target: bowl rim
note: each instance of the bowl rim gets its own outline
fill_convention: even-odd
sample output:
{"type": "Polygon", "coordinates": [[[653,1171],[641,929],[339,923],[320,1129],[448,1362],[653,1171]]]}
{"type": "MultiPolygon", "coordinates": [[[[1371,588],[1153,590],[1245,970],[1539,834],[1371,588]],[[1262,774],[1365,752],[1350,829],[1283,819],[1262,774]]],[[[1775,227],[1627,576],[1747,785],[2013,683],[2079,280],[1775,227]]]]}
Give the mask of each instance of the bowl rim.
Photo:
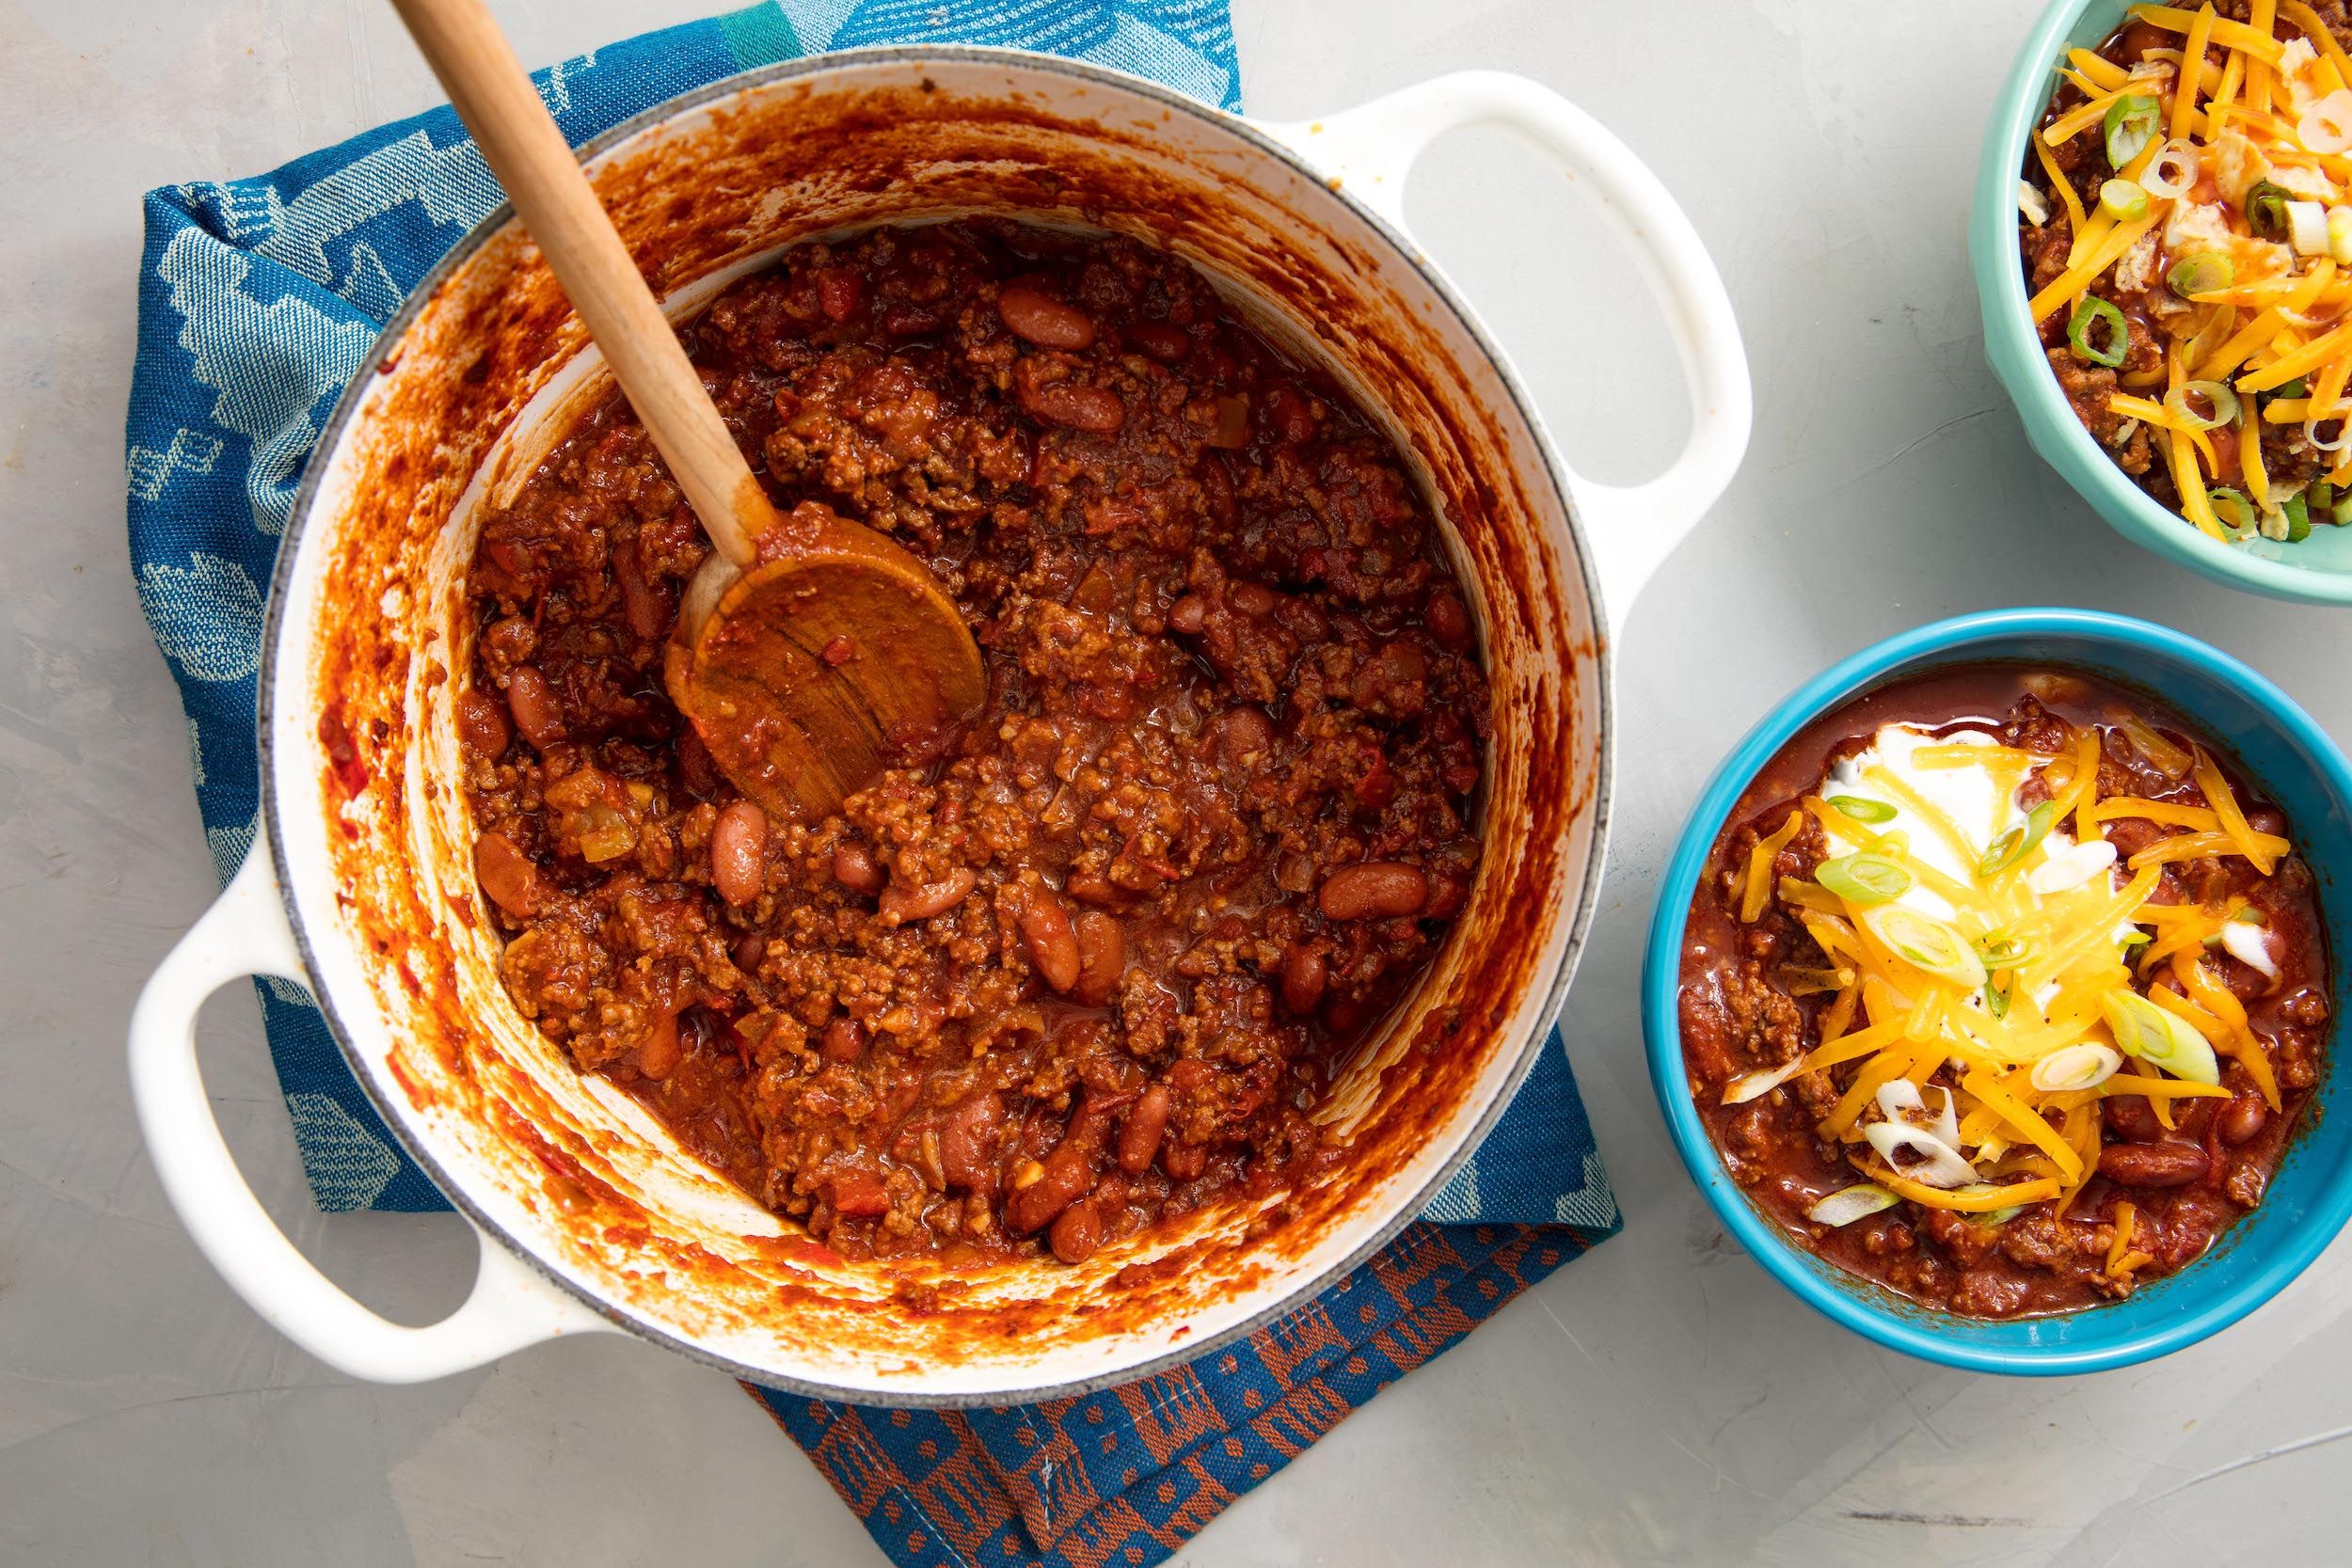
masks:
{"type": "MultiPolygon", "coordinates": [[[[2136,1334],[2102,1345],[1993,1344],[1945,1336],[1936,1330],[1947,1318],[1968,1325],[1982,1322],[1877,1298],[1864,1281],[1850,1287],[1822,1278],[1728,1176],[1693,1104],[1684,1069],[1678,1007],[1680,957],[1688,910],[1721,828],[1755,775],[1804,726],[1865,688],[1919,663],[1986,642],[2024,636],[2068,636],[2183,661],[2232,689],[2312,757],[2337,800],[2352,811],[2352,762],[2299,705],[2265,677],[2210,645],[2167,626],[2106,612],[2055,607],[1994,610],[1947,619],[1874,642],[1838,661],[1779,702],[1724,758],[1692,807],[1661,882],[1645,953],[1641,1009],[1650,1077],[1677,1152],[1718,1218],[1764,1268],[1809,1307],[1883,1346],[1946,1366],[2015,1375],[2070,1375],[2132,1365],[2185,1348],[2234,1323],[2284,1289],[2328,1246],[2352,1215],[2352,1163],[2325,1189],[2306,1218],[2244,1277],[2218,1293],[2136,1334]]],[[[2052,1321],[2020,1318],[2012,1325],[2052,1321]]]]}
{"type": "Polygon", "coordinates": [[[2023,422],[2041,438],[2032,443],[2052,467],[2122,535],[2183,566],[2242,591],[2309,604],[2352,606],[2352,573],[2321,572],[2289,561],[2266,559],[2208,537],[2131,482],[2090,436],[2060,394],[2026,315],[2027,299],[2013,230],[2015,187],[2030,132],[2050,98],[2050,67],[2074,24],[2097,5],[2123,6],[2125,0],[2053,0],[2033,26],[1993,101],[1969,222],[1969,252],[1982,316],[1987,357],[2023,422]],[[2026,374],[2005,371],[1997,348],[2030,363],[2026,374]]]}
{"type": "MultiPolygon", "coordinates": [[[[535,1275],[625,1332],[748,1384],[795,1395],[891,1408],[977,1408],[1086,1396],[1189,1364],[1277,1322],[1358,1270],[1398,1238],[1471,1160],[1511,1106],[1558,1030],[1559,1015],[1593,932],[1613,826],[1616,639],[1606,630],[1604,585],[1572,479],[1518,366],[1465,295],[1407,235],[1351,189],[1343,189],[1261,122],[1127,71],[1041,52],[986,43],[893,43],[810,54],[712,79],[642,109],[572,149],[584,165],[691,112],[736,96],[809,77],[940,62],[1046,72],[1138,97],[1209,124],[1272,162],[1323,187],[1443,303],[1506,389],[1558,500],[1578,583],[1592,610],[1594,632],[1582,657],[1591,667],[1594,763],[1590,846],[1557,960],[1530,981],[1539,1010],[1497,1091],[1457,1146],[1399,1210],[1315,1275],[1213,1334],[1189,1338],[1116,1370],[1024,1386],[977,1391],[853,1387],[740,1361],[595,1291],[546,1259],[473,1195],[389,1099],[323,974],[289,865],[273,716],[279,703],[291,588],[314,526],[332,455],[360,414],[371,377],[358,376],[338,396],[312,448],[275,562],[265,606],[258,686],[261,832],[279,871],[278,892],[310,991],[341,1057],[390,1134],[453,1210],[535,1275]]],[[[381,330],[363,364],[374,365],[413,327],[444,285],[516,217],[503,198],[445,251],[409,291],[381,330]]]]}

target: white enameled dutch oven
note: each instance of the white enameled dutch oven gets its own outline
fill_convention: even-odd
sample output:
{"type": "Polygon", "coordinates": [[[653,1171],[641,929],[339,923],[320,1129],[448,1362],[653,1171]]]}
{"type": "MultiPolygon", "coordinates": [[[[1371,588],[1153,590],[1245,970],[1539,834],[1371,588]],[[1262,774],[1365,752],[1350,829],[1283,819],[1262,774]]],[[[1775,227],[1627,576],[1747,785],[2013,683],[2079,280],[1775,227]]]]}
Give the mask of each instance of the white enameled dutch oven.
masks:
{"type": "Polygon", "coordinates": [[[305,480],[273,586],[260,689],[264,832],[237,879],[150,981],[130,1025],[133,1087],[157,1174],[205,1255],[257,1310],[308,1352],[355,1376],[386,1381],[430,1379],[567,1332],[627,1330],[768,1386],[868,1402],[995,1402],[1081,1391],[1192,1355],[1260,1323],[1364,1259],[1422,1208],[1509,1103],[1563,998],[1593,908],[1610,801],[1612,630],[1636,589],[1730,482],[1750,433],[1750,386],[1726,293],[1686,217],[1620,141],[1534,83],[1492,72],[1448,76],[1314,123],[1259,125],[1120,73],[1009,51],[920,49],[840,54],[713,84],[614,130],[587,153],[599,194],[675,316],[794,242],[873,225],[985,212],[1131,234],[1187,257],[1271,334],[1349,386],[1415,460],[1477,609],[1494,691],[1483,862],[1470,902],[1432,970],[1319,1113],[1348,1150],[1340,1175],[1275,1207],[1239,1198],[1067,1267],[1050,1260],[951,1275],[924,1265],[844,1264],[693,1161],[628,1096],[574,1069],[511,1006],[497,977],[498,938],[477,908],[451,701],[471,638],[460,579],[485,498],[508,494],[601,388],[600,363],[535,252],[503,211],[483,223],[415,292],[333,415],[305,480]],[[1406,169],[1433,137],[1473,122],[1511,128],[1551,157],[1640,256],[1679,347],[1694,416],[1688,448],[1661,477],[1630,489],[1581,481],[1564,465],[1500,350],[1402,227],[1406,169]],[[278,975],[313,990],[352,1069],[402,1143],[481,1232],[481,1272],[469,1300],[436,1325],[395,1326],[348,1297],[296,1253],[245,1185],[216,1128],[195,1061],[191,1022],[210,991],[244,974],[278,975]],[[329,766],[321,729],[350,735],[359,768],[329,766]]]}

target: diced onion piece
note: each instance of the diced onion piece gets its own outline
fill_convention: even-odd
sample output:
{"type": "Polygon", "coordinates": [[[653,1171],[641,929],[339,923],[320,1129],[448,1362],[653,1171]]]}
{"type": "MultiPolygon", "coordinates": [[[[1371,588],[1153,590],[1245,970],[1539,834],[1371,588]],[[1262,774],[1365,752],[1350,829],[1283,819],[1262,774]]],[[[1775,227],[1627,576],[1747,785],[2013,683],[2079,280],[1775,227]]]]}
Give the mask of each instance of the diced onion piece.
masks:
{"type": "Polygon", "coordinates": [[[2164,407],[2190,428],[2204,431],[2236,423],[2240,410],[2240,403],[2236,392],[2225,383],[2215,380],[2192,380],[2168,391],[2164,399],[2164,407]],[[2190,403],[2192,399],[2201,400],[2205,407],[2201,412],[2190,403]]]}
{"type": "Polygon", "coordinates": [[[2050,1093],[2074,1092],[2098,1086],[2121,1069],[2122,1058],[2120,1052],[2096,1042],[2085,1042],[2057,1050],[2034,1062],[2029,1077],[2036,1089],[2050,1093]]]}
{"type": "Polygon", "coordinates": [[[2293,248],[2297,255],[2309,257],[2328,255],[2329,246],[2326,209],[2317,200],[2295,199],[2285,203],[2287,234],[2293,248]]]}
{"type": "Polygon", "coordinates": [[[2117,1044],[2122,1051],[2187,1081],[2208,1085],[2219,1084],[2218,1063],[2212,1044],[2194,1025],[2126,988],[2117,987],[2103,994],[2100,1006],[2117,1044]]]}
{"type": "Polygon", "coordinates": [[[2337,154],[2352,149],[2352,90],[2340,89],[2327,95],[2306,110],[2296,123],[2296,135],[2306,150],[2324,155],[2337,154]]]}
{"type": "Polygon", "coordinates": [[[1778,1069],[1744,1075],[1726,1084],[1720,1102],[1726,1106],[1745,1103],[1762,1097],[1796,1075],[1802,1069],[1804,1058],[1801,1056],[1778,1069]]]}
{"type": "Polygon", "coordinates": [[[2111,868],[2118,859],[2116,845],[2105,839],[2094,839],[2075,844],[2057,853],[2026,874],[2026,880],[2031,892],[2047,897],[2083,885],[2111,868]]]}
{"type": "Polygon", "coordinates": [[[1835,1227],[1842,1227],[1891,1207],[1900,1201],[1895,1195],[1873,1183],[1860,1182],[1827,1195],[1806,1211],[1806,1217],[1812,1222],[1835,1227]]]}
{"type": "Polygon", "coordinates": [[[2048,204],[2037,188],[2021,177],[2017,186],[2017,203],[2020,212],[2035,229],[2042,227],[2048,221],[2050,211],[2048,204]]]}
{"type": "Polygon", "coordinates": [[[2339,264],[2352,264],[2352,206],[2340,205],[2329,209],[2328,217],[2328,253],[2339,264]]]}
{"type": "Polygon", "coordinates": [[[1879,941],[1904,961],[1972,991],[1980,989],[1988,978],[1984,964],[1967,942],[1950,926],[1900,905],[1885,905],[1862,911],[1858,917],[1879,941]]]}
{"type": "Polygon", "coordinates": [[[2196,145],[2186,137],[2170,139],[2150,163],[2139,177],[2139,182],[2151,195],[2160,198],[2176,198],[2187,193],[2196,183],[2201,168],[2196,145]]]}
{"type": "Polygon", "coordinates": [[[1954,1149],[1924,1131],[1899,1121],[1879,1121],[1863,1128],[1864,1137],[1896,1173],[1929,1186],[1948,1190],[1972,1183],[1978,1180],[1974,1167],[1954,1149]],[[1900,1149],[1917,1157],[1909,1164],[1898,1163],[1894,1155],[1900,1149]]]}
{"type": "Polygon", "coordinates": [[[2262,927],[2251,922],[2233,919],[2223,925],[2220,939],[2222,947],[2233,957],[2272,980],[2279,978],[2279,969],[2269,951],[2265,932],[2262,927]]]}

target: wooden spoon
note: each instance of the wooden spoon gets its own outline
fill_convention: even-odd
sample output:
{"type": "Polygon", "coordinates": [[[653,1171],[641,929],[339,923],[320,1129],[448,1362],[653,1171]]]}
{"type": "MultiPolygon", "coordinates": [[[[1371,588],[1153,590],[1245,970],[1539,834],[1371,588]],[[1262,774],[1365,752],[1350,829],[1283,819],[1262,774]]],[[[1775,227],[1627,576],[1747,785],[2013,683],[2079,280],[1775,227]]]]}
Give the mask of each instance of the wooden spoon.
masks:
{"type": "Polygon", "coordinates": [[[751,469],[578,162],[482,0],[391,0],[693,508],[715,549],[688,585],[665,663],[666,687],[728,779],[767,811],[786,817],[826,815],[893,762],[930,754],[984,704],[987,682],[977,647],[954,603],[922,562],[892,542],[810,501],[780,516],[751,469]]]}

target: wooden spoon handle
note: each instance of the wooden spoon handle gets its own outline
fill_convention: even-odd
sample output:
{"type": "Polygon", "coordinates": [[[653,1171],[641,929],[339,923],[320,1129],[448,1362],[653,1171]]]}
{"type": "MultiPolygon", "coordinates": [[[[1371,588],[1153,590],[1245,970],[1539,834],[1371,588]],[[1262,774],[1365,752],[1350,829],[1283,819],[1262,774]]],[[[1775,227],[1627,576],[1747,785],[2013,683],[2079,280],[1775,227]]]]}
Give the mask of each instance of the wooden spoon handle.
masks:
{"type": "Polygon", "coordinates": [[[776,519],[774,512],[575,156],[482,0],[391,0],[592,336],[721,555],[740,569],[755,562],[754,541],[776,519]]]}

